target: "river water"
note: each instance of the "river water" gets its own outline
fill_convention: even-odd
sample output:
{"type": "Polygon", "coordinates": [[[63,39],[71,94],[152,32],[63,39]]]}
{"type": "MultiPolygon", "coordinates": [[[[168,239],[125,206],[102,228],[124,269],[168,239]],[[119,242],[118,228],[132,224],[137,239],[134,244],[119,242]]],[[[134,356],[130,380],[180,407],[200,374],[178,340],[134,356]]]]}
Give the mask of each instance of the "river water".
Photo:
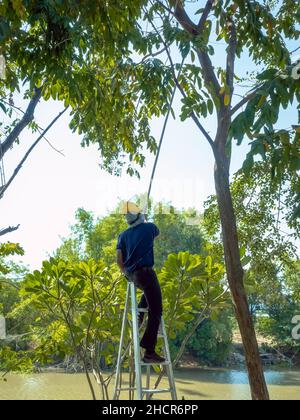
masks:
{"type": "MultiPolygon", "coordinates": [[[[84,374],[80,374],[52,373],[48,372],[37,374],[10,374],[6,376],[7,382],[0,381],[0,400],[26,400],[30,399],[39,400],[76,400],[91,399],[90,391],[84,374]]],[[[243,400],[250,399],[250,395],[247,376],[246,372],[237,370],[219,369],[201,369],[189,368],[187,369],[181,369],[175,372],[175,377],[178,396],[178,399],[215,400],[243,400]]],[[[285,370],[266,370],[266,377],[269,387],[270,394],[272,399],[300,400],[300,370],[285,370]]],[[[129,394],[123,393],[123,398],[127,399],[129,394]]],[[[166,382],[162,382],[162,386],[166,387],[166,382]]],[[[152,379],[155,380],[155,374],[152,379]]]]}

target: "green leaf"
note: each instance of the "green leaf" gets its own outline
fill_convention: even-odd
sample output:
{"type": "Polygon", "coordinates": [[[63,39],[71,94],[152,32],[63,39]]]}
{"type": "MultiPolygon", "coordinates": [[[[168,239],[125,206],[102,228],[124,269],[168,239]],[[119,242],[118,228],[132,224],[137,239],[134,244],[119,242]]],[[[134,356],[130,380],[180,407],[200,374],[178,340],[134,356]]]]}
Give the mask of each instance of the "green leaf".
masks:
{"type": "Polygon", "coordinates": [[[292,171],[296,171],[300,170],[300,156],[292,156],[290,159],[290,167],[292,171]]]}
{"type": "Polygon", "coordinates": [[[213,114],[214,109],[214,105],[212,100],[210,98],[207,102],[207,107],[210,114],[213,114]]]}
{"type": "Polygon", "coordinates": [[[261,74],[257,75],[257,79],[260,80],[269,80],[274,78],[278,72],[278,69],[270,68],[272,69],[268,69],[262,72],[261,74]]]}
{"type": "Polygon", "coordinates": [[[230,130],[230,132],[231,136],[237,140],[237,144],[240,145],[242,142],[244,138],[246,129],[248,128],[247,126],[247,122],[245,118],[245,113],[240,113],[235,119],[232,123],[230,130]]]}
{"type": "Polygon", "coordinates": [[[193,64],[195,60],[195,54],[193,50],[191,50],[191,60],[193,64]]]}
{"type": "Polygon", "coordinates": [[[252,259],[251,256],[245,256],[245,257],[241,259],[241,263],[243,267],[244,267],[250,263],[252,259]]]}
{"type": "Polygon", "coordinates": [[[249,175],[254,163],[253,155],[252,154],[248,154],[247,157],[244,162],[242,168],[246,176],[248,176],[249,175]]]}
{"type": "Polygon", "coordinates": [[[7,111],[7,110],[5,106],[1,101],[0,103],[0,107],[6,115],[7,111]]]}

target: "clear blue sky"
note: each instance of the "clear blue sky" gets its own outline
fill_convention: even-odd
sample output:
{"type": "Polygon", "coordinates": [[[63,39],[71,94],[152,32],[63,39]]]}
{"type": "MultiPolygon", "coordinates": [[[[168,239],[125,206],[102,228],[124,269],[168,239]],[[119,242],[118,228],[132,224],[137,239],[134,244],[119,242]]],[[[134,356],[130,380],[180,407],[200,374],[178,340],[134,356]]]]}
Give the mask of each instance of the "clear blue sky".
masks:
{"type": "MultiPolygon", "coordinates": [[[[133,195],[146,192],[153,163],[155,157],[147,155],[146,168],[141,171],[141,181],[124,175],[120,178],[109,175],[99,168],[100,156],[95,146],[86,149],[80,148],[80,135],[71,133],[68,127],[69,116],[65,114],[46,136],[56,148],[63,151],[65,157],[58,154],[43,140],[31,155],[18,176],[0,203],[0,228],[10,225],[20,224],[19,230],[2,238],[14,242],[18,242],[25,248],[25,257],[21,260],[32,268],[40,267],[42,260],[60,244],[60,237],[68,235],[70,224],[74,222],[74,215],[78,206],[93,211],[96,216],[104,215],[113,209],[120,199],[130,199],[133,195]]],[[[170,201],[178,208],[196,207],[201,212],[204,199],[214,193],[213,174],[213,158],[210,148],[192,121],[181,122],[178,117],[175,121],[170,118],[163,145],[152,192],[153,199],[170,201]]],[[[16,145],[13,151],[6,154],[4,163],[7,178],[36,136],[27,131],[22,133],[20,145],[16,145]]],[[[46,127],[54,116],[63,108],[61,104],[50,101],[38,104],[36,119],[40,126],[46,127]]],[[[246,141],[244,145],[233,148],[232,173],[241,166],[248,148],[246,141]]],[[[297,118],[296,105],[281,114],[279,125],[287,128],[297,118]]],[[[241,75],[256,69],[245,54],[237,64],[237,74],[241,75]]],[[[210,116],[202,123],[213,136],[216,127],[215,116],[210,116]]],[[[224,65],[224,45],[216,48],[215,65],[224,65]]],[[[155,137],[159,138],[163,120],[153,121],[152,130],[155,137]]],[[[177,95],[174,107],[178,109],[180,99],[177,95]]],[[[297,48],[296,44],[290,43],[290,49],[297,48]]]]}

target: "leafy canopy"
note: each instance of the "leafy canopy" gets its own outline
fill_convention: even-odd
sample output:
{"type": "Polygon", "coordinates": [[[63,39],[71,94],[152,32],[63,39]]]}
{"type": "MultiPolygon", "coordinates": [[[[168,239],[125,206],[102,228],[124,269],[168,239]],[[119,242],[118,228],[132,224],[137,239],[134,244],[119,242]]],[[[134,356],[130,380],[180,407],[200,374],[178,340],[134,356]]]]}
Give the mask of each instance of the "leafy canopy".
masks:
{"type": "Polygon", "coordinates": [[[252,165],[254,155],[271,155],[273,171],[278,173],[284,165],[294,171],[300,168],[298,120],[288,128],[275,129],[281,109],[299,100],[300,78],[295,77],[288,41],[299,39],[299,9],[297,3],[291,0],[274,1],[236,0],[224,0],[208,2],[210,13],[203,19],[206,9],[194,7],[183,1],[110,1],[106,3],[100,0],[89,3],[71,0],[13,1],[4,0],[1,4],[0,45],[7,62],[7,79],[0,84],[10,90],[19,89],[22,82],[28,82],[32,93],[33,86],[42,86],[42,98],[60,100],[71,107],[71,128],[83,134],[82,145],[97,144],[103,160],[103,167],[118,174],[127,154],[129,158],[127,170],[131,174],[137,173],[136,167],[145,163],[145,146],[152,152],[156,152],[156,143],[150,132],[150,123],[152,119],[166,114],[175,83],[182,94],[181,120],[194,116],[200,121],[209,115],[231,106],[233,122],[228,138],[228,147],[235,138],[239,144],[247,135],[251,142],[251,151],[246,160],[245,170],[252,165]],[[243,91],[245,109],[239,113],[241,106],[233,95],[233,89],[246,81],[236,73],[234,77],[234,87],[230,86],[229,66],[214,66],[215,43],[224,54],[230,50],[236,61],[245,53],[259,68],[249,93],[243,91]],[[184,57],[185,63],[177,81],[175,73],[184,57]],[[235,31],[235,42],[232,46],[232,27],[235,31]]]}

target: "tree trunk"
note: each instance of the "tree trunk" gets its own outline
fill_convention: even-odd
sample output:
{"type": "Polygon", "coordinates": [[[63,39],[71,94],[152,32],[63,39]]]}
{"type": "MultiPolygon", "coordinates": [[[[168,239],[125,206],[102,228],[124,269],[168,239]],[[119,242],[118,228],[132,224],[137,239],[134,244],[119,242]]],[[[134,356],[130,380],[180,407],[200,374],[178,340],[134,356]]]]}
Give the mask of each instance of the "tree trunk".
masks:
{"type": "MultiPolygon", "coordinates": [[[[229,183],[229,160],[226,154],[226,144],[232,116],[231,104],[225,105],[225,95],[220,92],[221,88],[208,52],[205,48],[199,47],[198,55],[205,84],[208,91],[220,102],[217,108],[218,129],[216,138],[214,142],[194,115],[196,124],[209,142],[213,150],[216,162],[215,171],[215,183],[222,228],[226,269],[236,314],[244,346],[251,389],[253,400],[264,400],[269,399],[268,390],[266,385],[256,337],[243,282],[243,271],[240,259],[237,230],[229,183]]],[[[207,0],[200,20],[198,25],[191,20],[181,0],[169,0],[169,7],[174,10],[174,14],[177,20],[190,36],[202,36],[209,15],[215,2],[207,0]]],[[[226,23],[230,23],[228,49],[227,47],[226,84],[229,89],[230,97],[232,99],[234,83],[234,66],[237,44],[236,29],[230,17],[226,23]]],[[[173,67],[172,60],[169,61],[173,67]]],[[[185,92],[181,90],[185,97],[185,92]]]]}
{"type": "MultiPolygon", "coordinates": [[[[256,336],[243,281],[244,274],[240,258],[237,229],[230,188],[229,177],[229,159],[226,157],[225,150],[218,150],[216,147],[215,154],[216,161],[215,168],[215,184],[222,229],[224,251],[227,276],[232,296],[236,315],[243,342],[252,396],[253,400],[269,400],[269,395],[266,384],[256,336]]],[[[225,144],[221,141],[214,144],[225,144]]]]}

